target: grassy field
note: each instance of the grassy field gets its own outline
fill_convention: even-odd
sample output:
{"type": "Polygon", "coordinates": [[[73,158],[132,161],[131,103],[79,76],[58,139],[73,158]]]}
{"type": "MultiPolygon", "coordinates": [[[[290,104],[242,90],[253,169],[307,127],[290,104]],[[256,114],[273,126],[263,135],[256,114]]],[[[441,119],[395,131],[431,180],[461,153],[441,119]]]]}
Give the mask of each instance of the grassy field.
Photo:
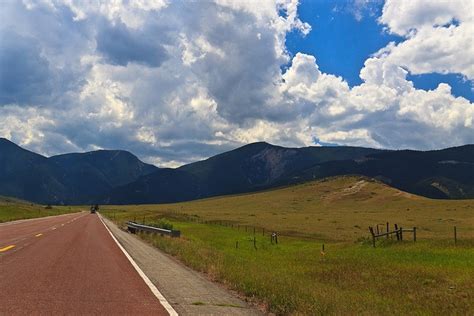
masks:
{"type": "Polygon", "coordinates": [[[31,203],[24,201],[12,198],[4,197],[0,197],[0,223],[14,220],[35,218],[56,215],[80,211],[78,207],[53,206],[50,210],[44,207],[46,206],[31,203]]]}
{"type": "Polygon", "coordinates": [[[176,257],[194,269],[207,273],[210,277],[240,292],[256,302],[266,305],[267,310],[280,315],[355,314],[405,313],[412,314],[474,314],[474,200],[452,201],[431,200],[411,195],[363,178],[342,177],[253,194],[216,198],[177,204],[133,206],[111,206],[102,208],[102,213],[122,225],[127,219],[149,222],[165,218],[182,232],[182,238],[174,239],[142,234],[145,240],[176,257]],[[402,243],[386,239],[379,241],[375,249],[371,247],[367,226],[388,222],[398,224],[406,228],[414,226],[418,228],[418,242],[409,241],[410,236],[402,243]],[[280,235],[278,245],[270,242],[269,231],[278,231],[280,235]],[[452,238],[454,224],[458,230],[458,245],[454,245],[452,238]],[[321,251],[323,242],[325,246],[324,256],[321,251]]]}

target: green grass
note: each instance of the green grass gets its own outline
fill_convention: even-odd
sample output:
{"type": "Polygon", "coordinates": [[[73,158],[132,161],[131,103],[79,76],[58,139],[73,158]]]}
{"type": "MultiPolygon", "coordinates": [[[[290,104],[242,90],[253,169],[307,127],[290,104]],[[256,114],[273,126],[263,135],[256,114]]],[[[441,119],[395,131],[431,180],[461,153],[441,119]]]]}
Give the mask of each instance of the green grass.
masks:
{"type": "Polygon", "coordinates": [[[142,234],[143,239],[177,258],[194,269],[207,273],[209,277],[238,291],[260,304],[264,303],[268,310],[279,315],[358,314],[474,314],[474,251],[473,224],[474,212],[472,200],[454,201],[429,200],[398,191],[378,183],[349,177],[343,177],[259,193],[210,199],[185,203],[161,205],[103,207],[101,212],[122,225],[126,220],[157,221],[165,216],[183,235],[178,239],[142,234]],[[375,249],[371,247],[367,226],[387,221],[407,227],[418,226],[418,242],[406,241],[402,243],[384,239],[378,241],[375,249]],[[269,233],[273,229],[281,232],[278,245],[270,243],[269,233]],[[455,247],[452,238],[452,225],[458,225],[459,242],[455,247]],[[246,230],[242,224],[256,227],[256,250],[253,241],[253,227],[246,230]],[[202,221],[213,221],[232,226],[203,224],[202,221]],[[321,245],[325,243],[325,255],[321,255],[321,245]]]}
{"type": "Polygon", "coordinates": [[[321,241],[287,237],[281,237],[278,245],[272,244],[268,235],[256,234],[256,250],[253,243],[253,232],[238,231],[234,228],[185,222],[174,222],[175,228],[180,229],[185,238],[175,239],[143,234],[144,239],[195,269],[209,274],[213,279],[241,292],[247,296],[266,303],[270,311],[279,314],[352,314],[366,313],[370,314],[391,313],[428,314],[466,314],[473,310],[474,276],[474,243],[466,242],[455,247],[447,242],[427,241],[379,244],[375,249],[365,243],[326,243],[324,258],[321,254],[321,241]]]}
{"type": "Polygon", "coordinates": [[[451,238],[453,234],[453,226],[457,225],[458,235],[462,238],[474,239],[474,200],[433,200],[409,194],[376,182],[354,177],[339,177],[323,181],[317,181],[295,186],[263,192],[241,195],[219,197],[183,203],[152,205],[105,206],[101,210],[115,211],[118,221],[122,213],[125,218],[131,212],[137,221],[142,221],[144,216],[151,218],[157,214],[168,214],[173,217],[181,214],[197,220],[221,221],[278,231],[283,235],[310,237],[327,240],[350,241],[367,236],[369,226],[389,222],[392,228],[395,223],[405,228],[417,227],[420,239],[444,239],[451,238]]]}
{"type": "Polygon", "coordinates": [[[0,223],[5,222],[16,220],[58,215],[80,211],[80,208],[76,207],[54,206],[50,209],[46,209],[45,206],[40,205],[27,202],[11,198],[0,197],[0,223]]]}

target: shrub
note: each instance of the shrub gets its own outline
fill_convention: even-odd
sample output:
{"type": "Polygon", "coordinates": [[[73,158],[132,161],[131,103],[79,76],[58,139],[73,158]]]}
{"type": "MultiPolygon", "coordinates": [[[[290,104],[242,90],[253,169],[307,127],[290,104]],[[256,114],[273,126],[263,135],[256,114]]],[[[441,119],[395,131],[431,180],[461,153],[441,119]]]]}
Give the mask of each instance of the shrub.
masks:
{"type": "Polygon", "coordinates": [[[173,228],[173,224],[164,218],[163,218],[156,222],[152,222],[147,225],[151,226],[164,229],[172,230],[173,228]]]}

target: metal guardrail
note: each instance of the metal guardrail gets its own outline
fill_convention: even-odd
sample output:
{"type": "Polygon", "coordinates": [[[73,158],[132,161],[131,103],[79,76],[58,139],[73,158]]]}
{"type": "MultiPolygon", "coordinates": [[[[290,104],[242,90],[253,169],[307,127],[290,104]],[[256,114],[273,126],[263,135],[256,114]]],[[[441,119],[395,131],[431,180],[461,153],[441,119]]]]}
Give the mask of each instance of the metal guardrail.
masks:
{"type": "Polygon", "coordinates": [[[128,231],[132,233],[136,233],[138,231],[148,232],[152,233],[156,233],[162,235],[167,235],[173,237],[180,237],[180,231],[178,230],[171,230],[160,228],[150,226],[136,223],[134,222],[128,221],[130,222],[127,222],[128,231]]]}

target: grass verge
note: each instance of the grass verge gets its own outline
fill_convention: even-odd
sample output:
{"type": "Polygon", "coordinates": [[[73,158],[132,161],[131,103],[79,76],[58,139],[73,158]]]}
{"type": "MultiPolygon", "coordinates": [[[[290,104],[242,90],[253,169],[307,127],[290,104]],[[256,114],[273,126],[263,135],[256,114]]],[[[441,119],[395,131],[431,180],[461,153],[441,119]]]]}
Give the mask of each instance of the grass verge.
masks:
{"type": "Polygon", "coordinates": [[[50,208],[45,208],[45,206],[30,203],[14,199],[5,198],[1,197],[0,200],[0,223],[5,222],[23,219],[27,219],[59,215],[63,214],[76,212],[80,211],[80,207],[57,206],[53,206],[50,208]]]}
{"type": "Polygon", "coordinates": [[[376,314],[454,314],[469,315],[474,313],[474,205],[472,200],[448,201],[431,200],[411,195],[366,179],[343,177],[324,181],[319,181],[271,191],[174,204],[130,206],[108,206],[101,209],[102,213],[123,226],[128,219],[143,222],[158,222],[164,218],[183,234],[179,239],[142,234],[143,239],[195,269],[206,273],[214,280],[227,285],[259,303],[264,303],[269,311],[279,315],[376,314]],[[377,248],[372,248],[367,227],[386,222],[397,223],[405,228],[417,227],[417,242],[409,241],[399,242],[383,239],[377,242],[377,248]],[[279,244],[271,243],[269,234],[273,231],[280,231],[279,244]],[[455,246],[452,238],[454,224],[458,229],[458,242],[455,246]],[[325,248],[324,255],[321,248],[324,242],[325,248]]]}

